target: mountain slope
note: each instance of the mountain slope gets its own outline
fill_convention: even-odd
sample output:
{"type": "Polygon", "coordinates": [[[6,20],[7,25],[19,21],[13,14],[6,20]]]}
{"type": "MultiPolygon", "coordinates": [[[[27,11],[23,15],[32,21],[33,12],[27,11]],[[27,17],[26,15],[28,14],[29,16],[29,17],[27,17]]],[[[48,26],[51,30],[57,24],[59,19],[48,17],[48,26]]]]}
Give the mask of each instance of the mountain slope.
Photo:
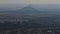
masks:
{"type": "Polygon", "coordinates": [[[33,8],[29,6],[25,7],[19,10],[15,10],[7,11],[0,11],[0,13],[4,13],[13,14],[47,14],[49,12],[43,11],[39,11],[34,8],[33,8]]]}

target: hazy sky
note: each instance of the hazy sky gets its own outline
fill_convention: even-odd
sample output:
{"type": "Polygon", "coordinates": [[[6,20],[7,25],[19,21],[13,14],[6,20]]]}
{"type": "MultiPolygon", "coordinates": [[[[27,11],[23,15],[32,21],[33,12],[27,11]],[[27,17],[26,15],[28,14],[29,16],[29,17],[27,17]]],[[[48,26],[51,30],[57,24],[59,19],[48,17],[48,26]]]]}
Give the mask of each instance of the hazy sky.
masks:
{"type": "Polygon", "coordinates": [[[60,4],[60,0],[5,0],[0,0],[0,4],[25,4],[29,3],[29,1],[32,3],[30,4],[60,4]]]}

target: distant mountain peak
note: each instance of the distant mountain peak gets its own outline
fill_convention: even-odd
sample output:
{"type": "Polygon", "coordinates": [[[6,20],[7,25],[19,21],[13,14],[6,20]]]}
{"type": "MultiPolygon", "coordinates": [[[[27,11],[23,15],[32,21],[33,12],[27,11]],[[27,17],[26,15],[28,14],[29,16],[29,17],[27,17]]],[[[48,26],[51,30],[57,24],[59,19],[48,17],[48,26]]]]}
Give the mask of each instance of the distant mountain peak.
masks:
{"type": "Polygon", "coordinates": [[[23,14],[36,14],[41,12],[36,9],[31,6],[33,5],[29,5],[25,7],[20,10],[19,11],[23,14]]]}
{"type": "Polygon", "coordinates": [[[32,8],[32,5],[30,4],[25,7],[23,8],[32,8]]]}
{"type": "Polygon", "coordinates": [[[28,11],[39,11],[37,9],[33,8],[31,4],[29,4],[29,5],[21,9],[21,10],[28,11]]]}
{"type": "Polygon", "coordinates": [[[32,7],[31,3],[30,5],[27,6],[23,8],[18,10],[6,11],[0,11],[0,13],[4,13],[13,14],[39,14],[43,13],[44,15],[45,12],[40,11],[32,7]]]}

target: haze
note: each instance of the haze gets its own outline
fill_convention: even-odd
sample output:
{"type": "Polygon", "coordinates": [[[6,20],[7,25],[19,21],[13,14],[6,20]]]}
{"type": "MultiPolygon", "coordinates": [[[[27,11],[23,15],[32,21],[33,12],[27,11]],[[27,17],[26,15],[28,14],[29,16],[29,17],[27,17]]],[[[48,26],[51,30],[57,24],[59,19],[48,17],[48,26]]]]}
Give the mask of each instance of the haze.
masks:
{"type": "Polygon", "coordinates": [[[36,4],[60,4],[60,0],[0,0],[0,4],[29,4],[27,3],[36,4]]]}
{"type": "Polygon", "coordinates": [[[13,9],[11,10],[19,9],[25,6],[27,5],[25,4],[32,4],[33,6],[34,7],[40,9],[38,10],[43,9],[43,10],[48,9],[46,10],[50,9],[52,10],[55,9],[53,10],[59,9],[60,11],[60,0],[0,0],[0,10],[6,10],[10,9],[8,10],[13,9]],[[38,5],[37,6],[37,4],[38,4],[38,5]]]}

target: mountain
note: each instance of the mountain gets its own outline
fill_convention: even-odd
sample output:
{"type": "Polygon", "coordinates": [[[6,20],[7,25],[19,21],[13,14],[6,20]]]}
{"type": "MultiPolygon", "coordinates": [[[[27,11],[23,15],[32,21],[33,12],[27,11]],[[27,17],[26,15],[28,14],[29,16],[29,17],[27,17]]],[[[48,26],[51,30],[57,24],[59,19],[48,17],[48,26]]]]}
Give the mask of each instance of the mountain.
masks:
{"type": "Polygon", "coordinates": [[[14,10],[4,11],[0,11],[0,13],[4,13],[13,14],[47,14],[49,12],[44,11],[40,11],[34,8],[33,9],[31,5],[28,6],[18,10],[14,10]]]}

